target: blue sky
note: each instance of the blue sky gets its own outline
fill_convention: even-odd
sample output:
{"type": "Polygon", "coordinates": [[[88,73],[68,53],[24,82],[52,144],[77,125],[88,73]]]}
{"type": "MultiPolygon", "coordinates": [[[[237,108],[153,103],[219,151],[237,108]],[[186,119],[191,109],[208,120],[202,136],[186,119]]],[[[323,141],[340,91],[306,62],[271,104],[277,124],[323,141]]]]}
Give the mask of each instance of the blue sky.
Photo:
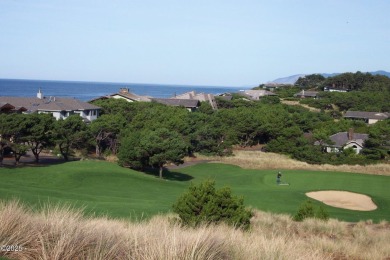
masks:
{"type": "Polygon", "coordinates": [[[345,72],[385,70],[390,71],[390,1],[386,0],[325,0],[321,1],[309,0],[274,1],[250,0],[204,0],[190,1],[168,0],[163,1],[141,0],[106,0],[0,0],[0,78],[10,78],[89,81],[226,86],[247,86],[256,85],[282,77],[298,74],[345,72]]]}

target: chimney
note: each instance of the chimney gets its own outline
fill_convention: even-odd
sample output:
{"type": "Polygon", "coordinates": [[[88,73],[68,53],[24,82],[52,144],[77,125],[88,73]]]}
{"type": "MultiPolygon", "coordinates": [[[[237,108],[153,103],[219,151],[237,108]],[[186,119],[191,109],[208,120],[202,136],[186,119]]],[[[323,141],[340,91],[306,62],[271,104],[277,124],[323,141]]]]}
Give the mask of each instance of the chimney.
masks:
{"type": "Polygon", "coordinates": [[[41,88],[39,88],[39,90],[37,94],[37,98],[39,99],[43,99],[43,93],[41,92],[41,88]]]}
{"type": "Polygon", "coordinates": [[[127,88],[120,88],[120,93],[129,93],[129,89],[127,88]]]}
{"type": "Polygon", "coordinates": [[[348,138],[349,141],[353,140],[354,133],[354,129],[352,128],[349,129],[347,134],[348,138]]]}

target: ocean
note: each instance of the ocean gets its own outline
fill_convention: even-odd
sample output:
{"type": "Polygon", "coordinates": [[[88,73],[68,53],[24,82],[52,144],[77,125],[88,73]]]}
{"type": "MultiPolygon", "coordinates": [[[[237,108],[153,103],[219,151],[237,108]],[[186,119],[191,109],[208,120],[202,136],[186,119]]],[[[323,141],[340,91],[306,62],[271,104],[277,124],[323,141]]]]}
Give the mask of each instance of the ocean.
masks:
{"type": "Polygon", "coordinates": [[[88,101],[97,97],[103,96],[119,92],[119,89],[124,87],[129,88],[130,91],[138,95],[145,95],[160,98],[167,98],[193,90],[199,93],[203,92],[217,95],[217,94],[238,92],[240,89],[246,89],[241,87],[215,86],[199,86],[179,85],[147,84],[125,83],[84,82],[74,81],[60,81],[38,80],[1,79],[0,80],[0,96],[36,97],[39,87],[44,96],[74,98],[85,101],[88,101]]]}

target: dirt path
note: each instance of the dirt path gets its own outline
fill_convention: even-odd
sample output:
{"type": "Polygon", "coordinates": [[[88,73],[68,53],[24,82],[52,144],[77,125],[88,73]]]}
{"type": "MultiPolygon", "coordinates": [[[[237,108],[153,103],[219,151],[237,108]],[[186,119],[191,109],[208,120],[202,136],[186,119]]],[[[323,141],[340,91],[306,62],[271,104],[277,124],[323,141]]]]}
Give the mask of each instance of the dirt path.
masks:
{"type": "Polygon", "coordinates": [[[295,101],[281,100],[281,103],[288,105],[294,105],[303,107],[313,112],[320,112],[321,110],[319,109],[308,106],[309,105],[299,103],[299,101],[295,101]]]}

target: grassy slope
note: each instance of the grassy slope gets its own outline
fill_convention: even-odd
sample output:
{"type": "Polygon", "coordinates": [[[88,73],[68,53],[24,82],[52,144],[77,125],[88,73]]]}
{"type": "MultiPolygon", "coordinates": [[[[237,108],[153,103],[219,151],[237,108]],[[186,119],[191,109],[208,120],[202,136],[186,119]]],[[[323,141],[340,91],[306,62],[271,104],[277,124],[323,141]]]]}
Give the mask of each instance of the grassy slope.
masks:
{"type": "Polygon", "coordinates": [[[378,210],[371,212],[359,212],[326,207],[332,217],[350,221],[357,221],[363,219],[372,219],[376,221],[384,219],[389,220],[390,212],[390,192],[388,192],[389,177],[343,173],[304,171],[289,170],[283,172],[282,180],[289,182],[291,186],[279,186],[275,185],[276,172],[264,170],[245,170],[236,166],[220,164],[201,164],[179,170],[166,174],[167,180],[160,180],[154,176],[122,168],[111,162],[74,162],[44,167],[34,167],[10,169],[0,169],[0,199],[8,199],[16,197],[32,205],[43,204],[48,201],[53,202],[70,203],[77,206],[85,206],[87,212],[126,218],[130,216],[139,218],[160,212],[166,212],[170,210],[172,204],[180,194],[186,190],[191,180],[196,182],[209,178],[215,179],[218,186],[228,185],[232,188],[234,194],[244,196],[246,204],[267,211],[286,213],[295,213],[300,203],[306,199],[305,192],[316,190],[346,190],[370,195],[379,206],[378,210]]]}
{"type": "Polygon", "coordinates": [[[307,199],[305,193],[309,191],[324,190],[343,190],[361,193],[371,196],[380,209],[370,212],[366,212],[345,210],[327,206],[325,207],[332,217],[350,221],[357,221],[363,219],[372,219],[377,221],[384,219],[389,220],[390,212],[390,193],[388,189],[390,178],[386,176],[377,176],[349,173],[309,171],[295,170],[283,171],[282,181],[290,183],[290,186],[279,186],[275,185],[276,179],[276,170],[246,170],[235,166],[219,164],[208,170],[210,165],[205,164],[187,168],[182,171],[192,175],[202,177],[209,176],[217,181],[218,184],[232,187],[235,194],[244,195],[246,204],[253,206],[262,210],[281,213],[295,213],[300,203],[307,199]]]}

